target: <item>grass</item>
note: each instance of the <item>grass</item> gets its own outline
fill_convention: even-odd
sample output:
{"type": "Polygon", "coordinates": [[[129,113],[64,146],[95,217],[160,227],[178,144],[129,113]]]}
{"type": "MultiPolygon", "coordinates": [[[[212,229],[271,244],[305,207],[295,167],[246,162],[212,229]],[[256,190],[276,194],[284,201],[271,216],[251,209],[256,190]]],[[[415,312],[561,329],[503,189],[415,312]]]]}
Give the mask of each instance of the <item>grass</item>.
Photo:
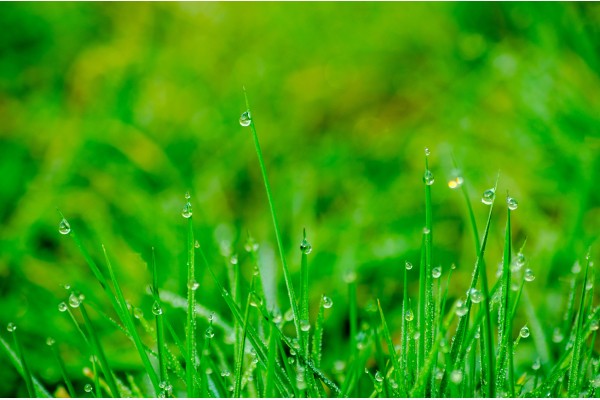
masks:
{"type": "MultiPolygon", "coordinates": [[[[435,267],[432,241],[435,219],[432,211],[434,178],[430,165],[430,152],[426,150],[424,183],[425,193],[425,222],[422,236],[418,298],[411,297],[407,283],[412,264],[408,261],[398,268],[397,276],[404,281],[400,323],[389,321],[379,299],[364,309],[359,308],[357,297],[357,276],[348,265],[348,328],[350,336],[344,353],[331,354],[324,341],[327,315],[332,307],[332,300],[320,293],[315,321],[311,321],[310,245],[305,230],[299,248],[300,263],[299,298],[288,265],[274,200],[253,116],[246,97],[247,109],[239,122],[251,132],[267,197],[291,312],[291,321],[286,321],[266,294],[260,266],[264,262],[253,245],[247,247],[254,272],[248,285],[240,273],[237,258],[229,274],[229,289],[220,280],[217,268],[206,256],[203,246],[195,240],[191,196],[186,194],[184,208],[187,285],[186,310],[184,317],[166,301],[165,292],[160,290],[154,249],[151,262],[152,280],[149,293],[155,325],[147,324],[119,285],[116,270],[102,245],[106,273],[102,270],[61,213],[60,233],[70,237],[111,303],[118,322],[90,303],[74,291],[70,295],[68,313],[89,347],[94,395],[98,397],[118,397],[134,393],[152,397],[350,397],[449,397],[596,396],[600,383],[598,354],[594,349],[600,311],[593,303],[593,265],[589,251],[586,256],[579,303],[575,301],[575,285],[578,275],[574,272],[562,328],[566,339],[563,351],[555,362],[547,360],[543,368],[516,371],[514,359],[517,355],[530,357],[529,363],[534,365],[541,354],[518,355],[520,341],[532,335],[546,343],[553,335],[536,317],[531,320],[531,333],[522,334],[515,322],[524,311],[520,306],[521,297],[536,312],[527,295],[527,288],[534,279],[529,267],[523,271],[523,247],[513,256],[511,222],[520,215],[510,197],[500,206],[495,206],[498,181],[481,199],[490,208],[481,240],[471,200],[474,196],[462,176],[456,176],[449,187],[461,188],[474,239],[472,257],[474,264],[471,283],[458,282],[449,267],[445,280],[441,279],[442,272],[435,267]],[[196,270],[197,254],[204,270],[214,282],[228,310],[234,338],[215,334],[215,327],[222,328],[217,318],[199,313],[198,307],[209,294],[200,285],[201,278],[196,270]],[[124,371],[112,362],[113,350],[102,343],[95,327],[98,319],[109,320],[116,333],[125,335],[137,351],[141,365],[124,371]],[[506,215],[502,269],[490,291],[485,247],[496,230],[492,225],[494,211],[506,215]],[[448,296],[450,285],[464,286],[466,297],[455,300],[448,296]],[[334,374],[330,366],[333,358],[343,356],[342,365],[334,374]],[[206,329],[199,328],[198,318],[206,318],[206,329]],[[411,304],[418,304],[417,320],[411,304]],[[184,341],[178,336],[183,327],[184,341]],[[290,330],[285,322],[294,322],[290,330]],[[72,313],[79,308],[80,317],[72,313]]],[[[49,392],[28,367],[26,350],[22,346],[12,323],[9,328],[14,344],[1,337],[0,344],[13,366],[24,380],[29,396],[50,396],[49,392]]],[[[54,338],[49,344],[61,371],[68,396],[83,395],[74,386],[54,338]]]]}

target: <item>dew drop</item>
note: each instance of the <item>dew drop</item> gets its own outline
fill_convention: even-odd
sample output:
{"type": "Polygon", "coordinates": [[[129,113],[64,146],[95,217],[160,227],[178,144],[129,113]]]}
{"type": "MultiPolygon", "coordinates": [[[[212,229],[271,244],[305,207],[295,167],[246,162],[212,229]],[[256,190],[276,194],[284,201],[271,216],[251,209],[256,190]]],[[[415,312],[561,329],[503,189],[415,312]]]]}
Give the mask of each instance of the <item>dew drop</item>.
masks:
{"type": "Polygon", "coordinates": [[[209,339],[211,339],[213,338],[215,334],[214,333],[214,329],[210,326],[206,329],[205,333],[205,337],[209,339]]]}
{"type": "Polygon", "coordinates": [[[50,347],[55,345],[55,343],[56,343],[54,338],[50,337],[49,336],[46,340],[46,342],[47,346],[51,346],[50,347]]]}
{"type": "Polygon", "coordinates": [[[185,199],[189,201],[191,199],[191,195],[189,191],[186,191],[185,196],[184,194],[185,199]]]}
{"type": "Polygon", "coordinates": [[[424,152],[426,156],[429,156],[430,155],[430,151],[428,147],[425,147],[424,152]]]}
{"type": "Polygon", "coordinates": [[[460,317],[462,317],[466,315],[468,311],[468,306],[467,308],[466,302],[461,299],[457,301],[456,306],[456,314],[460,317]]]}
{"type": "Polygon", "coordinates": [[[483,193],[482,200],[481,200],[483,204],[490,205],[493,203],[495,196],[495,190],[494,188],[490,188],[483,193]]]}
{"type": "Polygon", "coordinates": [[[194,247],[196,248],[200,248],[200,244],[198,240],[195,240],[194,247]]]}
{"type": "Polygon", "coordinates": [[[138,309],[137,307],[133,309],[133,314],[136,319],[140,319],[143,318],[143,312],[139,307],[138,309]]]}
{"type": "Polygon", "coordinates": [[[310,243],[305,239],[303,239],[300,245],[300,249],[303,254],[307,255],[311,253],[312,249],[312,247],[310,243]]]}
{"type": "Polygon", "coordinates": [[[525,272],[524,277],[525,281],[530,282],[531,282],[535,280],[535,276],[532,270],[530,269],[526,269],[525,272]]]}
{"type": "Polygon", "coordinates": [[[163,311],[161,306],[158,301],[155,301],[153,304],[152,309],[152,313],[156,316],[163,314],[163,311]]]}
{"type": "Polygon", "coordinates": [[[453,370],[451,373],[450,378],[453,383],[457,384],[461,383],[463,379],[463,375],[462,371],[458,370],[453,370]]]}
{"type": "Polygon", "coordinates": [[[259,276],[260,274],[260,270],[258,266],[259,265],[255,265],[253,269],[253,275],[255,276],[259,276]]]}
{"type": "Polygon", "coordinates": [[[292,321],[294,318],[293,312],[292,309],[288,309],[285,313],[284,315],[284,319],[288,322],[292,321]]]}
{"type": "Polygon", "coordinates": [[[412,263],[408,261],[405,261],[405,266],[406,270],[411,270],[413,267],[412,263]]]}
{"type": "Polygon", "coordinates": [[[281,323],[283,318],[282,315],[278,312],[274,312],[272,316],[272,320],[275,324],[279,324],[281,323]]]}
{"type": "Polygon", "coordinates": [[[526,338],[530,336],[530,331],[528,327],[527,326],[523,326],[520,330],[520,334],[519,332],[521,338],[526,338]]]}
{"type": "Polygon", "coordinates": [[[435,280],[436,279],[440,277],[442,273],[442,269],[441,266],[437,266],[432,269],[432,276],[435,280]]]}
{"type": "Polygon", "coordinates": [[[553,332],[553,334],[552,339],[554,343],[558,343],[562,342],[564,338],[560,328],[555,328],[553,332]]]}
{"type": "Polygon", "coordinates": [[[199,287],[200,286],[198,282],[194,280],[195,281],[188,282],[188,289],[194,291],[196,291],[199,287]]]}
{"type": "Polygon", "coordinates": [[[423,229],[423,233],[426,235],[430,234],[430,232],[431,232],[429,228],[425,227],[423,229]]]}
{"type": "Polygon", "coordinates": [[[309,322],[310,321],[305,320],[301,320],[300,323],[300,327],[303,332],[307,332],[310,330],[311,326],[309,322]]]}
{"type": "Polygon", "coordinates": [[[590,330],[593,331],[597,331],[599,329],[600,325],[599,321],[595,319],[590,322],[590,330]]]}
{"type": "Polygon", "coordinates": [[[58,310],[61,312],[66,312],[68,308],[67,304],[64,302],[62,302],[58,304],[58,310]]]}
{"type": "Polygon", "coordinates": [[[376,371],[375,378],[376,381],[379,382],[383,382],[384,378],[383,374],[379,371],[376,371]]]}
{"type": "Polygon", "coordinates": [[[70,290],[71,288],[70,284],[64,284],[63,287],[65,290],[70,290]]]}
{"type": "Polygon", "coordinates": [[[515,199],[511,197],[507,197],[507,203],[508,209],[512,211],[517,209],[518,207],[518,203],[515,199]]]}
{"type": "Polygon", "coordinates": [[[535,371],[539,370],[541,367],[541,362],[539,358],[537,359],[536,360],[532,366],[532,369],[535,371]]]}
{"type": "Polygon", "coordinates": [[[73,308],[76,308],[80,306],[81,302],[78,296],[73,293],[70,294],[68,301],[69,305],[73,308]]]}
{"type": "Polygon", "coordinates": [[[246,127],[250,125],[252,121],[250,111],[246,111],[242,113],[240,117],[239,122],[241,126],[246,127]]]}
{"type": "Polygon", "coordinates": [[[430,170],[426,170],[423,176],[423,181],[425,184],[429,186],[434,184],[435,179],[433,174],[430,170]]]}
{"type": "Polygon", "coordinates": [[[70,225],[66,219],[64,218],[60,221],[59,226],[59,232],[64,235],[66,235],[70,233],[71,229],[70,225]]]}
{"type": "Polygon", "coordinates": [[[463,178],[460,176],[458,176],[448,181],[448,187],[451,189],[456,189],[461,187],[463,182],[464,182],[463,178]]]}
{"type": "Polygon", "coordinates": [[[221,370],[221,376],[224,377],[228,377],[232,374],[227,370],[223,370],[222,372],[221,370]]]}
{"type": "Polygon", "coordinates": [[[85,392],[88,393],[92,392],[93,390],[93,389],[92,385],[88,383],[89,384],[85,384],[84,389],[85,392]]]}
{"type": "Polygon", "coordinates": [[[596,375],[592,381],[591,379],[591,383],[592,387],[597,388],[599,388],[600,386],[600,375],[596,375]]]}
{"type": "Polygon", "coordinates": [[[327,296],[323,296],[323,300],[322,298],[323,303],[323,307],[327,309],[331,308],[333,306],[333,302],[331,298],[327,296]]]}
{"type": "Polygon", "coordinates": [[[192,215],[192,206],[190,202],[188,200],[184,206],[182,210],[182,216],[187,219],[191,217],[192,215]]]}
{"type": "Polygon", "coordinates": [[[519,269],[525,265],[526,259],[523,253],[519,252],[516,257],[515,262],[516,267],[519,269]]]}
{"type": "Polygon", "coordinates": [[[470,293],[471,301],[476,304],[480,303],[483,299],[483,297],[482,293],[478,290],[474,288],[473,287],[470,291],[470,293]]]}
{"type": "Polygon", "coordinates": [[[404,316],[405,318],[405,320],[409,322],[414,320],[414,314],[412,310],[413,309],[407,309],[404,316]]]}
{"type": "Polygon", "coordinates": [[[7,331],[10,332],[14,332],[17,328],[15,324],[11,322],[9,323],[8,323],[7,327],[7,331]]]}

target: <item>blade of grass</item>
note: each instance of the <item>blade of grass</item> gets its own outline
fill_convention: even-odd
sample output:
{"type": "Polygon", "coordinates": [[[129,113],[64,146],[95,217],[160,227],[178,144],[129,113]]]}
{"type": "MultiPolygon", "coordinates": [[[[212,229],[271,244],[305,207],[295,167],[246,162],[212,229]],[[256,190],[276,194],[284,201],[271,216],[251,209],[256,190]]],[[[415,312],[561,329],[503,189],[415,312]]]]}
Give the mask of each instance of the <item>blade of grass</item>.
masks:
{"type": "Polygon", "coordinates": [[[65,364],[55,343],[54,339],[49,338],[47,342],[58,364],[69,395],[73,398],[77,397],[76,393],[71,380],[67,372],[65,364]]]}
{"type": "Polygon", "coordinates": [[[268,347],[269,347],[268,361],[266,379],[266,384],[264,397],[269,398],[273,398],[275,391],[274,383],[275,377],[274,378],[275,368],[275,361],[277,358],[277,346],[279,339],[277,336],[277,331],[270,325],[270,331],[268,347]]]}
{"type": "MultiPolygon", "coordinates": [[[[395,379],[399,386],[400,396],[406,396],[406,390],[404,380],[401,371],[402,371],[398,357],[396,353],[394,345],[391,336],[379,299],[377,299],[377,303],[383,329],[384,338],[387,344],[390,355],[391,360],[395,373],[395,379]]],[[[387,377],[387,371],[386,374],[387,377]]]]}
{"type": "MultiPolygon", "coordinates": [[[[432,257],[432,244],[433,240],[432,223],[432,211],[431,184],[425,183],[425,221],[425,226],[427,230],[425,237],[425,262],[426,266],[425,283],[426,287],[425,294],[425,325],[424,330],[425,336],[420,336],[420,343],[424,343],[424,354],[429,354],[433,345],[434,333],[434,320],[435,316],[433,296],[432,257]]],[[[425,397],[431,397],[432,386],[431,379],[427,379],[427,383],[425,387],[425,397]]],[[[429,172],[429,165],[428,160],[429,152],[426,148],[425,162],[426,174],[429,172]]]]}
{"type": "Polygon", "coordinates": [[[579,380],[581,357],[582,339],[584,332],[583,333],[584,310],[585,299],[587,290],[586,289],[588,277],[590,261],[589,251],[586,257],[586,264],[581,297],[578,316],[575,329],[575,339],[573,347],[573,355],[571,361],[568,377],[568,393],[569,397],[578,397],[580,389],[578,385],[579,380]]]}
{"type": "MultiPolygon", "coordinates": [[[[319,310],[315,324],[315,328],[313,336],[312,351],[312,359],[316,367],[320,368],[321,364],[322,350],[322,343],[324,327],[324,317],[325,303],[326,299],[324,295],[321,295],[321,298],[319,306],[319,310]]],[[[327,299],[328,302],[332,300],[327,299]]]]}
{"type": "Polygon", "coordinates": [[[240,343],[241,343],[238,353],[236,356],[234,377],[235,376],[234,390],[233,397],[235,398],[239,398],[241,394],[242,382],[242,373],[243,363],[245,351],[245,345],[247,334],[249,313],[250,311],[250,304],[253,294],[251,290],[248,295],[246,304],[245,309],[244,318],[242,326],[242,334],[240,343]]]}
{"type": "Polygon", "coordinates": [[[28,364],[25,359],[23,349],[17,334],[15,325],[11,323],[8,326],[11,333],[19,362],[21,368],[17,368],[18,371],[24,379],[29,397],[37,397],[33,381],[33,377],[29,368],[28,364]]]}
{"type": "MultiPolygon", "coordinates": [[[[195,265],[194,258],[195,252],[192,214],[187,219],[187,238],[186,242],[187,258],[187,285],[188,289],[187,296],[187,315],[185,332],[187,357],[186,368],[186,389],[188,398],[196,397],[196,390],[194,377],[197,375],[196,364],[196,329],[195,306],[196,306],[195,295],[197,287],[195,276],[195,265]]],[[[185,205],[190,209],[189,203],[185,205]]],[[[188,198],[188,193],[185,198],[188,198]]]]}

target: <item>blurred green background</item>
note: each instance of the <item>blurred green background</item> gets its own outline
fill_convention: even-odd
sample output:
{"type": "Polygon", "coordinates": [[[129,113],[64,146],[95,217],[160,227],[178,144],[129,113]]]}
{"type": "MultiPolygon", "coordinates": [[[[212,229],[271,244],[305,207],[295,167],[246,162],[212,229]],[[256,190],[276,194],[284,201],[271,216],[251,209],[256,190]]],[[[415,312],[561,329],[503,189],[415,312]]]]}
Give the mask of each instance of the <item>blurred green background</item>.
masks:
{"type": "MultiPolygon", "coordinates": [[[[183,294],[185,286],[185,221],[180,214],[186,189],[191,192],[198,237],[225,283],[227,246],[240,254],[240,267],[247,278],[253,269],[242,248],[248,231],[260,244],[263,275],[278,291],[281,311],[288,309],[267,202],[249,129],[240,127],[238,117],[245,108],[242,86],[246,88],[262,146],[294,279],[299,282],[299,246],[304,226],[314,249],[310,257],[313,306],[323,292],[336,303],[326,319],[324,370],[347,351],[347,290],[342,278],[346,270],[358,271],[360,306],[379,297],[393,327],[399,327],[403,260],[418,264],[424,213],[424,147],[431,148],[430,166],[437,180],[433,186],[435,263],[447,270],[452,262],[458,265],[450,295],[462,296],[468,285],[474,260],[473,242],[462,195],[447,188],[455,158],[463,173],[481,230],[487,210],[478,200],[500,172],[499,201],[507,189],[520,203],[513,219],[516,249],[527,239],[525,253],[537,278],[528,288],[549,330],[562,318],[564,277],[598,232],[600,209],[598,182],[600,167],[600,9],[597,4],[569,3],[150,3],[0,4],[0,323],[16,322],[34,371],[53,389],[60,372],[47,361],[46,336],[58,337],[71,373],[83,383],[84,349],[73,327],[56,306],[69,294],[62,286],[68,283],[108,310],[109,305],[72,241],[58,233],[58,206],[99,262],[103,243],[117,266],[127,298],[151,316],[145,286],[151,281],[146,265],[155,246],[162,287],[183,294]]],[[[123,335],[98,320],[98,329],[117,370],[140,368],[136,352],[123,335]]],[[[500,206],[494,216],[488,254],[491,278],[501,255],[505,213],[500,206]]],[[[25,395],[21,380],[11,367],[0,369],[0,395],[25,395]]],[[[203,273],[200,302],[228,317],[212,282],[203,273]]],[[[523,343],[520,352],[534,351],[531,343],[523,343]]],[[[418,268],[412,269],[410,280],[417,283],[418,268]]]]}

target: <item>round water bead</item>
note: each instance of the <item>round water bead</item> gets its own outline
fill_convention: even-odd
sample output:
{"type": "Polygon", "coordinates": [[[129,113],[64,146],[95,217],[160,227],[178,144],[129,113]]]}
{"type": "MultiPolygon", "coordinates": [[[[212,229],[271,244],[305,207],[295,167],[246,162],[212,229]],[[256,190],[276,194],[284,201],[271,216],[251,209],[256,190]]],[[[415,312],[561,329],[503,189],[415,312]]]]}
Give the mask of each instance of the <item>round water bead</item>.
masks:
{"type": "Polygon", "coordinates": [[[376,381],[379,382],[383,382],[384,378],[383,374],[379,371],[376,371],[375,378],[376,381]]]}
{"type": "Polygon", "coordinates": [[[46,343],[48,346],[52,346],[56,343],[54,338],[50,337],[48,337],[46,341],[46,343]]]}
{"type": "Polygon", "coordinates": [[[305,320],[301,320],[300,323],[300,328],[303,332],[307,332],[309,331],[311,326],[309,322],[310,321],[305,320]]]}
{"type": "Polygon", "coordinates": [[[163,314],[163,310],[158,301],[155,301],[153,304],[152,309],[152,313],[157,316],[163,314]]]}
{"type": "Polygon", "coordinates": [[[188,282],[188,289],[195,291],[199,288],[200,284],[197,281],[193,280],[195,281],[188,282]]]}
{"type": "Polygon", "coordinates": [[[196,248],[200,248],[200,244],[198,240],[195,240],[194,247],[196,248]]]}
{"type": "Polygon", "coordinates": [[[508,209],[512,211],[517,209],[518,205],[518,203],[515,199],[511,197],[507,197],[507,203],[508,209]]]}
{"type": "Polygon", "coordinates": [[[448,181],[448,187],[451,189],[456,189],[461,187],[464,180],[461,176],[457,176],[457,177],[448,181]]]}
{"type": "Polygon", "coordinates": [[[88,393],[92,392],[93,390],[93,389],[92,385],[88,383],[89,384],[85,384],[84,389],[85,392],[88,393]]]}
{"type": "Polygon", "coordinates": [[[58,304],[58,310],[61,312],[66,312],[68,308],[67,304],[64,302],[62,302],[58,304]]]}
{"type": "Polygon", "coordinates": [[[411,270],[413,267],[412,263],[408,261],[405,261],[405,267],[407,270],[411,270]]]}
{"type": "Polygon", "coordinates": [[[311,253],[312,249],[312,247],[310,243],[305,239],[303,239],[300,245],[300,249],[302,253],[307,255],[311,253]]]}
{"type": "Polygon", "coordinates": [[[432,276],[435,280],[436,279],[440,277],[442,273],[442,269],[441,266],[437,266],[432,269],[432,276]]]}
{"type": "Polygon", "coordinates": [[[593,331],[597,331],[599,329],[600,325],[598,320],[595,319],[590,322],[590,330],[593,331]]]}
{"type": "Polygon", "coordinates": [[[7,331],[10,332],[14,332],[17,328],[15,324],[11,322],[9,323],[8,323],[7,327],[7,331]]]}
{"type": "Polygon", "coordinates": [[[515,264],[519,269],[525,265],[526,259],[523,253],[519,252],[516,257],[515,260],[515,264]]]}
{"type": "Polygon", "coordinates": [[[133,314],[136,319],[140,319],[143,318],[143,312],[139,307],[138,309],[137,307],[133,309],[133,314]]]}
{"type": "Polygon", "coordinates": [[[483,296],[481,292],[478,290],[474,288],[473,287],[470,291],[470,297],[472,302],[476,304],[481,302],[483,300],[483,296]]]}
{"type": "Polygon", "coordinates": [[[453,370],[451,373],[450,378],[453,383],[458,384],[463,381],[463,375],[462,371],[458,370],[453,370]]]}
{"type": "Polygon", "coordinates": [[[78,296],[73,293],[71,293],[68,300],[69,305],[73,308],[76,308],[80,306],[81,302],[78,296]]]}
{"type": "Polygon", "coordinates": [[[527,326],[523,326],[520,330],[520,337],[525,338],[529,337],[530,335],[530,331],[528,327],[527,326]]]}
{"type": "Polygon", "coordinates": [[[532,369],[535,371],[539,370],[541,367],[541,362],[539,358],[537,359],[536,360],[532,366],[532,369]]]}
{"type": "Polygon", "coordinates": [[[482,200],[481,200],[483,204],[490,205],[493,203],[495,196],[495,189],[493,188],[491,188],[483,192],[482,200]]]}
{"type": "Polygon", "coordinates": [[[331,298],[327,296],[323,296],[323,307],[327,309],[331,308],[333,306],[333,302],[331,298]]]}
{"type": "Polygon", "coordinates": [[[239,122],[241,126],[246,127],[250,125],[252,121],[250,111],[246,111],[242,113],[240,117],[239,122]]]}
{"type": "Polygon", "coordinates": [[[524,277],[525,281],[530,282],[531,282],[535,280],[535,276],[532,270],[530,269],[526,269],[525,272],[524,277]]]}
{"type": "Polygon", "coordinates": [[[237,254],[232,254],[230,258],[230,263],[233,265],[237,265],[239,262],[239,258],[237,254]]]}
{"type": "Polygon", "coordinates": [[[468,311],[468,306],[467,308],[466,302],[461,299],[457,301],[456,306],[456,314],[460,317],[462,317],[466,315],[468,311]]]}
{"type": "Polygon", "coordinates": [[[430,151],[428,147],[425,147],[424,152],[426,156],[429,156],[430,155],[430,151]]]}
{"type": "Polygon", "coordinates": [[[423,177],[423,181],[427,186],[433,185],[433,184],[435,180],[433,173],[429,170],[426,170],[423,177]]]}
{"type": "Polygon", "coordinates": [[[414,314],[412,310],[413,309],[407,309],[405,313],[405,320],[409,322],[414,320],[414,314]]]}
{"type": "Polygon", "coordinates": [[[66,219],[64,218],[60,221],[59,226],[59,232],[64,235],[66,235],[70,233],[71,229],[70,225],[66,219]]]}
{"type": "Polygon", "coordinates": [[[184,206],[182,210],[182,216],[187,219],[191,217],[192,215],[192,206],[190,202],[188,200],[184,206]]]}
{"type": "Polygon", "coordinates": [[[214,330],[211,325],[206,329],[205,333],[205,337],[210,339],[214,337],[215,333],[214,334],[214,330]]]}

